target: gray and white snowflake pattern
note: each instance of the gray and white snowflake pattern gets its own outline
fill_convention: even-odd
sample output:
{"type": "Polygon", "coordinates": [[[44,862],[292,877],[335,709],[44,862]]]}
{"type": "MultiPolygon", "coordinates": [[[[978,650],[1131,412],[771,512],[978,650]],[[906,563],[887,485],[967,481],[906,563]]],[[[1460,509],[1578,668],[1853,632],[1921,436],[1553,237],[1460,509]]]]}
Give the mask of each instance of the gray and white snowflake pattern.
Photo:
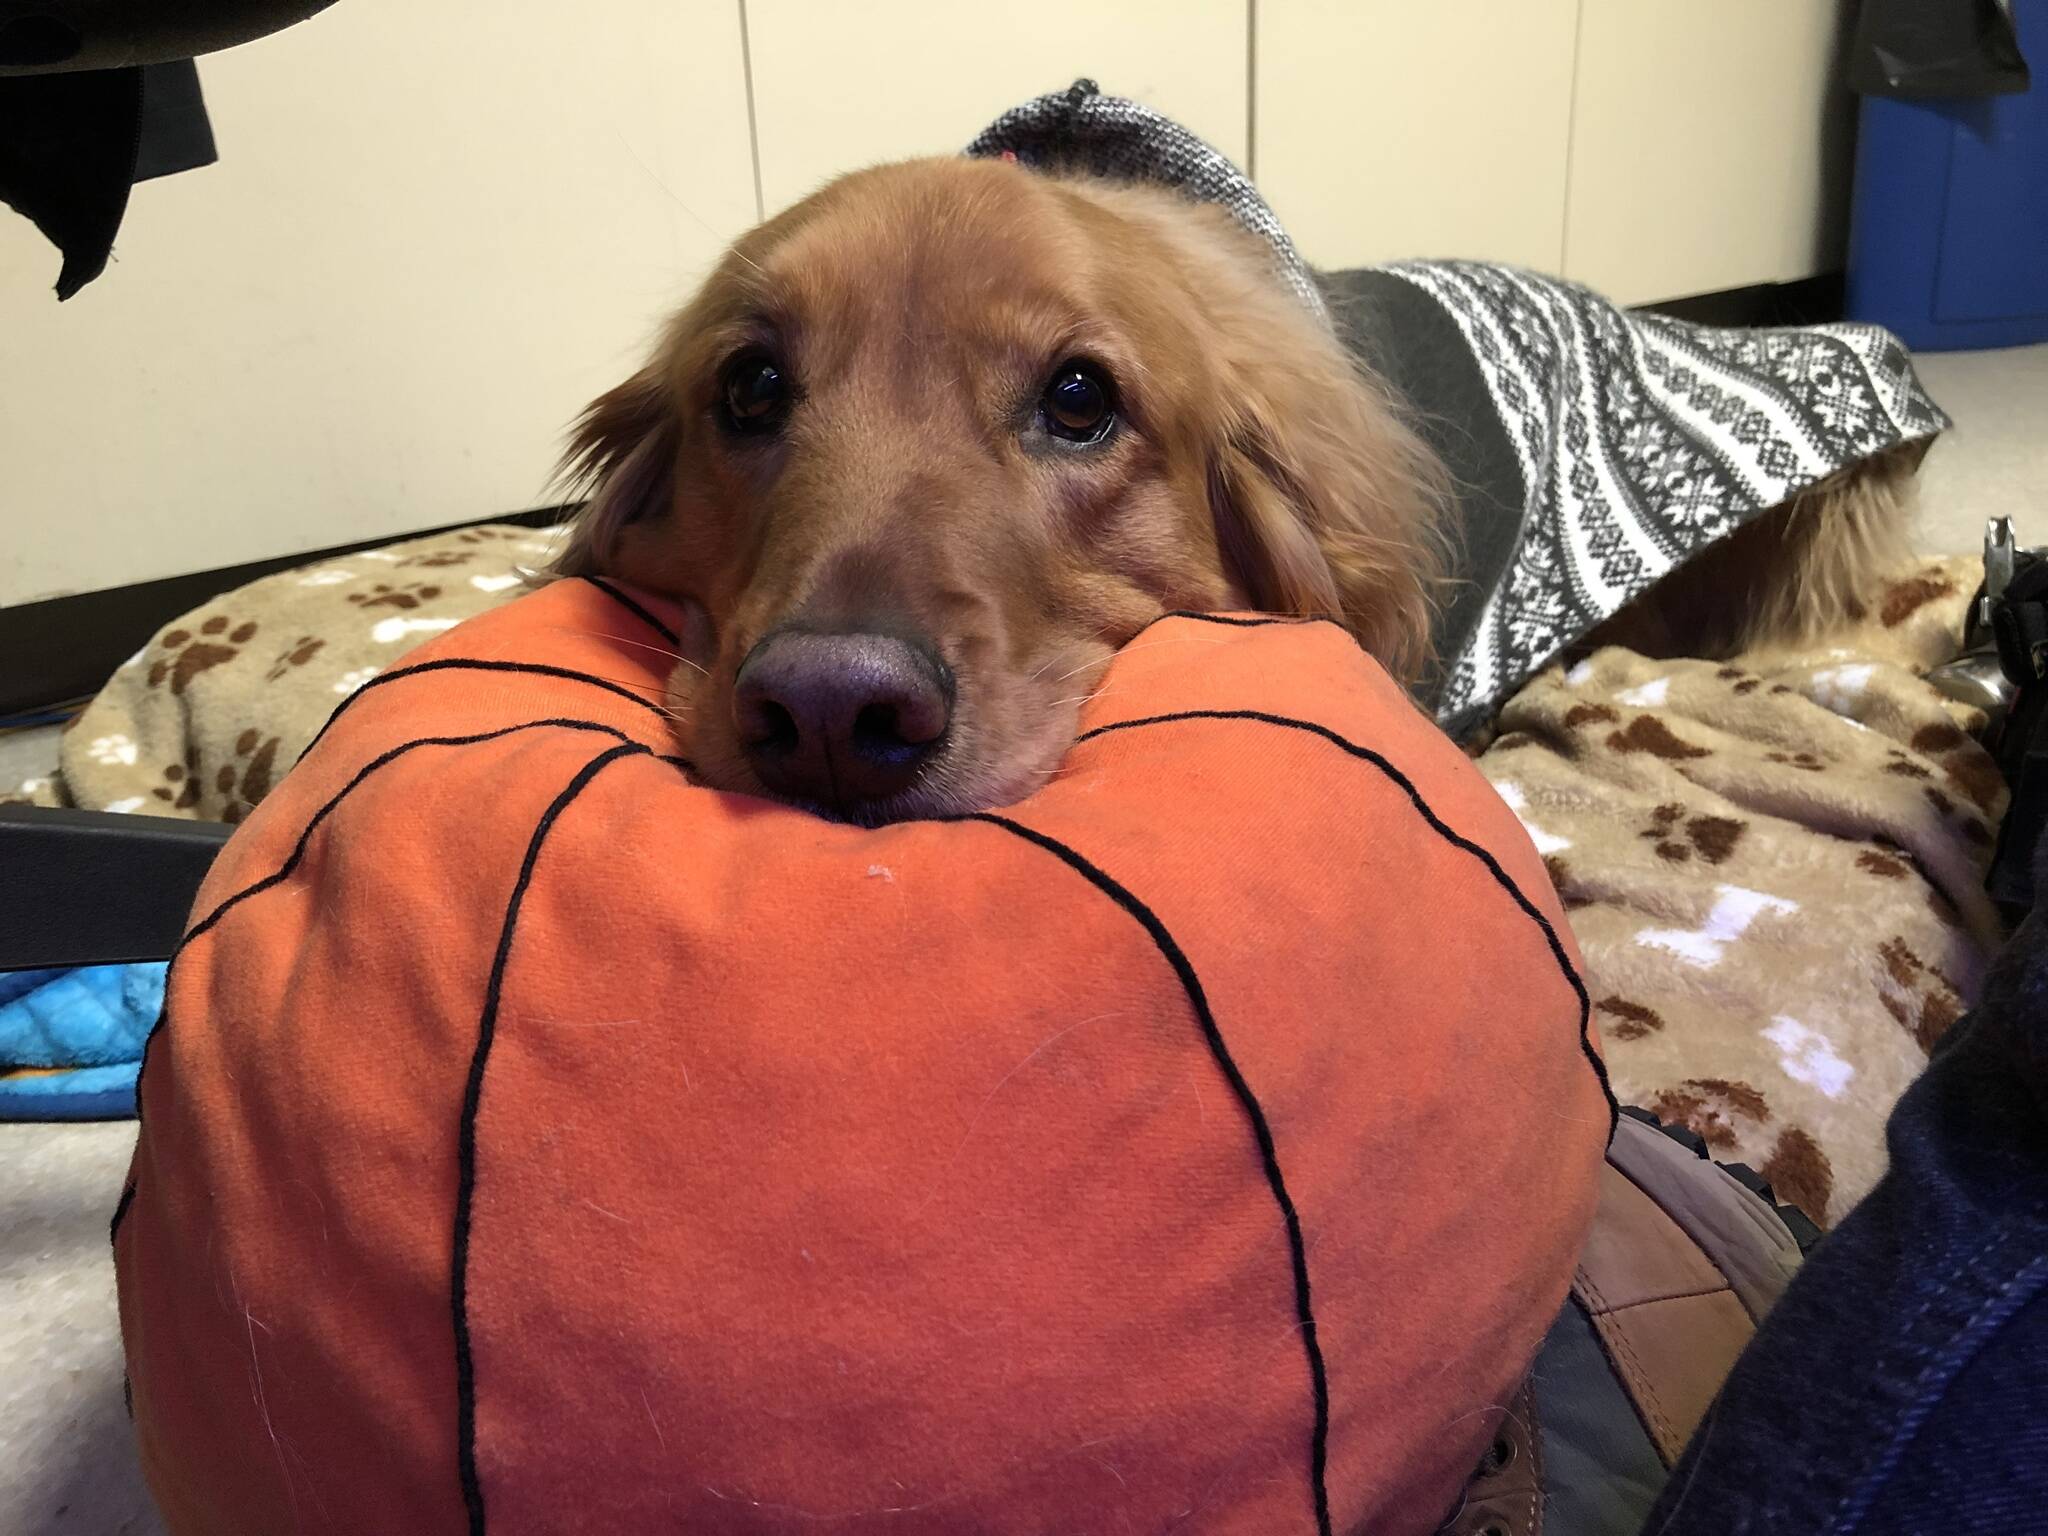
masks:
{"type": "Polygon", "coordinates": [[[1885,449],[1942,431],[1949,421],[1919,386],[1904,346],[1877,326],[1850,324],[1758,330],[1720,329],[1619,309],[1583,287],[1497,264],[1413,261],[1383,269],[1420,287],[1449,313],[1470,347],[1521,467],[1525,490],[1522,537],[1461,653],[1447,661],[1438,717],[1450,722],[1492,707],[1565,646],[1604,620],[1693,553],[1816,481],[1885,449]]]}

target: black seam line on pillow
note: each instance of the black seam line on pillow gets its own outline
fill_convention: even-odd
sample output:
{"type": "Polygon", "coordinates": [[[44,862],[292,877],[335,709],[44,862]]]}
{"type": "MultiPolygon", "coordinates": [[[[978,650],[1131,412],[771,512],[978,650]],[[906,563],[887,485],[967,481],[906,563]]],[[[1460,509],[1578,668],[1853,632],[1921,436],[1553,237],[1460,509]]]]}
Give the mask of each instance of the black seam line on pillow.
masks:
{"type": "Polygon", "coordinates": [[[458,1426],[458,1475],[472,1536],[485,1532],[485,1511],[475,1454],[475,1376],[467,1309],[468,1262],[477,1158],[477,1123],[485,1074],[494,1038],[503,984],[522,905],[543,847],[561,814],[605,768],[627,756],[652,755],[646,746],[629,742],[613,747],[587,762],[547,807],[533,830],[507,906],[485,991],[476,1044],[465,1086],[458,1141],[458,1184],[454,1216],[450,1295],[455,1349],[458,1426]]]}
{"type": "MultiPolygon", "coordinates": [[[[109,1237],[110,1245],[116,1241],[121,1224],[137,1192],[137,1186],[132,1178],[125,1183],[109,1223],[109,1237]]],[[[137,1102],[138,1134],[140,1118],[140,1093],[138,1076],[137,1102]]],[[[147,1041],[145,1041],[144,1052],[145,1058],[147,1053],[147,1041]]]]}
{"type": "Polygon", "coordinates": [[[1183,619],[1236,628],[1249,628],[1274,626],[1295,627],[1317,624],[1329,624],[1342,630],[1342,626],[1332,620],[1321,617],[1294,617],[1277,615],[1244,617],[1190,610],[1169,610],[1148,623],[1145,628],[1170,619],[1183,619]]]}
{"type": "Polygon", "coordinates": [[[1226,627],[1245,629],[1263,627],[1303,627],[1326,625],[1334,628],[1354,645],[1361,653],[1376,661],[1356,633],[1337,620],[1324,616],[1306,616],[1268,615],[1244,617],[1190,610],[1168,610],[1147,623],[1132,637],[1133,641],[1160,623],[1172,619],[1188,620],[1226,627]]]}
{"type": "Polygon", "coordinates": [[[1609,1111],[1609,1144],[1613,1140],[1620,1113],[1606,1067],[1590,1038],[1590,995],[1566,953],[1552,924],[1524,893],[1489,850],[1452,829],[1433,810],[1410,779],[1378,752],[1358,745],[1320,724],[1256,710],[1191,710],[1110,723],[1089,730],[1076,737],[1076,745],[1116,731],[1187,721],[1248,721],[1301,731],[1321,737],[1355,758],[1373,765],[1402,790],[1431,829],[1448,842],[1475,856],[1522,911],[1538,925],[1554,959],[1575,995],[1579,1010],[1579,1041],[1582,1053],[1593,1071],[1609,1111]]]}
{"type": "Polygon", "coordinates": [[[1168,610],[1149,621],[1127,641],[1128,645],[1157,625],[1170,620],[1187,620],[1224,627],[1244,629],[1264,627],[1304,627],[1316,625],[1330,625],[1361,648],[1356,635],[1335,620],[1323,617],[1259,616],[1243,617],[1189,610],[1168,610]]]}
{"type": "Polygon", "coordinates": [[[1158,916],[1126,887],[1063,842],[1002,816],[986,812],[943,818],[951,821],[972,820],[999,827],[1059,858],[1127,912],[1145,930],[1179,979],[1212,1055],[1238,1099],[1253,1132],[1268,1185],[1283,1216],[1289,1248],[1300,1333],[1311,1376],[1314,1412],[1310,1470],[1318,1536],[1333,1536],[1326,1477],[1330,1409],[1326,1367],[1317,1336],[1305,1242],[1300,1217],[1285,1182],[1273,1133],[1257,1096],[1233,1058],[1190,960],[1158,916]]]}
{"type": "Polygon", "coordinates": [[[589,575],[578,577],[597,588],[653,630],[672,646],[679,648],[681,643],[679,635],[656,617],[649,609],[605,578],[589,575]]]}
{"type": "Polygon", "coordinates": [[[373,688],[424,673],[447,670],[470,670],[544,676],[579,682],[598,688],[638,705],[666,722],[668,714],[660,705],[613,681],[572,669],[537,663],[466,658],[442,658],[394,669],[370,679],[339,705],[299,755],[300,762],[324,736],[338,718],[354,703],[373,688]]]}
{"type": "MultiPolygon", "coordinates": [[[[623,743],[631,740],[623,732],[600,723],[567,718],[557,718],[519,723],[469,735],[420,738],[394,747],[364,766],[311,816],[283,864],[272,873],[233,893],[184,934],[165,969],[166,994],[178,960],[190,944],[212,930],[233,907],[287,880],[303,859],[316,829],[371,773],[415,749],[430,746],[460,746],[477,744],[526,730],[558,727],[600,733],[623,743]]],[[[150,1047],[168,1020],[168,999],[145,1038],[137,1078],[137,1118],[139,1130],[142,1110],[141,1081],[147,1070],[150,1047]]],[[[133,1180],[125,1184],[109,1225],[109,1242],[117,1238],[120,1225],[136,1192],[133,1180]]]]}

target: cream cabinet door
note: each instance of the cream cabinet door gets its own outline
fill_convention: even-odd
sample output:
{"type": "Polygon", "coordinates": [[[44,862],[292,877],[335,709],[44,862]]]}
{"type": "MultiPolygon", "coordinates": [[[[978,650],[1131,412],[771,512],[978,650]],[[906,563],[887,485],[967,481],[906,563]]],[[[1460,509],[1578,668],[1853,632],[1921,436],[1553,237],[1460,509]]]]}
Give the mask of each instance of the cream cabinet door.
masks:
{"type": "Polygon", "coordinates": [[[1311,263],[1340,268],[1393,259],[1446,257],[1501,260],[1555,272],[1562,251],[1576,0],[1258,0],[1255,48],[1255,160],[1259,185],[1311,263]]]}
{"type": "Polygon", "coordinates": [[[764,207],[771,215],[840,173],[897,158],[956,153],[1001,111],[1082,77],[1093,78],[1107,94],[1131,97],[1168,113],[1241,163],[1247,147],[1248,0],[1123,0],[1073,8],[977,0],[745,0],[764,207]]]}
{"type": "Polygon", "coordinates": [[[1564,263],[1567,275],[1623,302],[1644,302],[1811,275],[1838,265],[1851,97],[1832,80],[1842,10],[1837,0],[1582,0],[1564,263]]]}
{"type": "Polygon", "coordinates": [[[51,293],[59,259],[26,222],[0,210],[0,603],[126,583],[405,531],[540,504],[566,424],[587,400],[635,365],[659,317],[755,215],[738,13],[734,0],[611,0],[601,19],[558,0],[497,0],[485,21],[474,6],[349,0],[284,33],[200,61],[220,163],[137,187],[106,274],[62,306],[51,293]]]}

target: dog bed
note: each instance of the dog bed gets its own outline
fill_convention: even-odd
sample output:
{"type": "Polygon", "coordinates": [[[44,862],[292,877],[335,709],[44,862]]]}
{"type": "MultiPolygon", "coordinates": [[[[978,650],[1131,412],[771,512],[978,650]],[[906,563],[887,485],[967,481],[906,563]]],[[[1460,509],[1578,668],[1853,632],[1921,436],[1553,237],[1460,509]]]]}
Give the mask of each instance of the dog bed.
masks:
{"type": "Polygon", "coordinates": [[[2007,794],[1998,767],[1971,733],[1984,723],[1974,710],[1949,702],[1917,674],[1957,654],[1963,613],[1979,574],[1969,559],[1915,561],[1865,596],[1866,619],[1810,648],[1742,655],[1729,662],[1654,660],[1617,647],[1545,671],[1507,705],[1481,766],[1526,822],[1563,897],[1582,948],[1619,1095],[1701,1135],[1718,1155],[1754,1165],[1817,1222],[1835,1221],[1869,1190],[1885,1168],[1884,1118],[1950,1024],[1970,1005],[2001,933],[1983,884],[2007,794]]]}
{"type": "Polygon", "coordinates": [[[303,1505],[348,1530],[535,1529],[759,1529],[759,1510],[889,1511],[891,1530],[1158,1528],[1201,1508],[1201,1530],[1428,1530],[1452,1504],[1571,1282],[1614,1120],[1563,915],[1527,836],[1473,766],[1334,625],[1170,616],[1120,655],[1060,776],[1011,812],[864,830],[690,784],[665,735],[662,603],[567,580],[475,620],[359,690],[217,860],[177,959],[142,1074],[142,1136],[114,1240],[143,1462],[173,1532],[272,1529],[303,1505]]]}

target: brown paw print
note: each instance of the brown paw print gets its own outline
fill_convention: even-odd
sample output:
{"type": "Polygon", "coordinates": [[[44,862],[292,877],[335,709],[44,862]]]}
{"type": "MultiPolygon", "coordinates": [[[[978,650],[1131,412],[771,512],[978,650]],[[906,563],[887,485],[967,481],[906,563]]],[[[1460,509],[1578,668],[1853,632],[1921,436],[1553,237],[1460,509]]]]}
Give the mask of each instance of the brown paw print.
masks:
{"type": "Polygon", "coordinates": [[[1583,724],[1610,724],[1618,722],[1620,717],[1616,711],[1605,704],[1593,703],[1578,703],[1566,712],[1563,722],[1566,729],[1574,729],[1583,724]]]}
{"type": "Polygon", "coordinates": [[[1770,1154],[1756,1170],[1771,1184],[1776,1201],[1793,1206],[1816,1222],[1825,1220],[1834,1185],[1830,1160],[1814,1137],[1797,1125],[1784,1128],[1770,1154]]]}
{"type": "Polygon", "coordinates": [[[1651,1008],[1611,994],[1598,1002],[1597,1009],[1604,1018],[1602,1033],[1607,1039],[1617,1041],[1633,1041],[1664,1030],[1666,1025],[1661,1015],[1651,1008]]]}
{"type": "Polygon", "coordinates": [[[440,596],[443,589],[437,585],[410,584],[395,588],[387,584],[378,583],[366,591],[351,592],[348,596],[349,602],[365,609],[388,607],[404,611],[417,608],[424,602],[440,596]]]}
{"type": "Polygon", "coordinates": [[[1981,848],[1989,847],[1994,840],[1991,829],[1974,809],[1969,807],[1959,808],[1953,798],[1934,785],[1928,784],[1922,787],[1923,794],[1937,815],[1946,820],[1961,811],[1953,829],[1967,841],[1981,848]]]}
{"type": "Polygon", "coordinates": [[[1658,855],[1670,863],[1686,862],[1696,855],[1705,863],[1718,866],[1730,857],[1747,829],[1747,823],[1732,818],[1713,816],[1697,816],[1685,820],[1682,804],[1670,803],[1657,806],[1651,813],[1649,823],[1639,831],[1639,837],[1655,842],[1658,855]]]}
{"type": "Polygon", "coordinates": [[[1938,969],[1920,959],[1901,936],[1895,936],[1880,946],[1879,954],[1887,984],[1879,984],[1880,1001],[1894,1019],[1911,1033],[1923,1050],[1930,1050],[1965,1011],[1958,987],[1938,969]]]}
{"type": "Polygon", "coordinates": [[[1819,757],[1807,752],[1801,752],[1789,754],[1778,751],[1770,751],[1765,754],[1767,760],[1771,762],[1791,766],[1807,772],[1822,772],[1826,770],[1827,764],[1819,757]]]}
{"type": "Polygon", "coordinates": [[[1891,775],[1925,781],[1933,776],[1928,769],[1897,748],[1888,748],[1885,771],[1891,775]]]}
{"type": "Polygon", "coordinates": [[[1951,595],[1957,590],[1953,580],[1922,574],[1891,585],[1883,593],[1880,611],[1880,621],[1886,628],[1896,628],[1929,602],[1951,595]]]}
{"type": "Polygon", "coordinates": [[[1734,1150],[1745,1121],[1759,1126],[1771,1120],[1771,1110],[1763,1094],[1748,1083],[1715,1078],[1688,1079],[1655,1095],[1648,1107],[1664,1123],[1685,1126],[1719,1154],[1734,1150]]]}
{"type": "MultiPolygon", "coordinates": [[[[1715,1078],[1689,1079],[1656,1095],[1649,1107],[1665,1124],[1683,1126],[1701,1138],[1713,1152],[1724,1157],[1737,1151],[1741,1139],[1754,1148],[1762,1145],[1774,1116],[1763,1094],[1748,1083],[1715,1078]]],[[[1755,1169],[1771,1184],[1776,1199],[1795,1206],[1817,1222],[1825,1220],[1833,1191],[1833,1169],[1823,1149],[1811,1134],[1797,1125],[1784,1125],[1755,1169]]]]}
{"type": "Polygon", "coordinates": [[[486,527],[481,527],[461,531],[455,535],[458,541],[467,544],[476,545],[502,540],[516,539],[524,536],[523,531],[506,530],[486,527]]]}
{"type": "Polygon", "coordinates": [[[288,670],[306,665],[323,649],[326,642],[320,638],[302,635],[284,652],[279,655],[266,673],[266,679],[273,682],[282,678],[288,670]]]}
{"type": "Polygon", "coordinates": [[[470,563],[475,557],[475,551],[440,550],[419,553],[394,561],[394,569],[414,568],[444,568],[470,563]]]}
{"type": "Polygon", "coordinates": [[[1595,898],[1579,887],[1570,868],[1559,855],[1553,854],[1544,857],[1543,863],[1562,904],[1567,911],[1575,910],[1592,904],[1595,898]]]}
{"type": "Polygon", "coordinates": [[[254,728],[242,731],[235,744],[235,761],[222,766],[215,775],[214,786],[225,801],[223,820],[237,824],[272,788],[280,737],[264,737],[254,728]]]}
{"type": "Polygon", "coordinates": [[[195,755],[189,763],[171,764],[162,770],[162,783],[152,788],[151,793],[155,799],[168,803],[175,809],[189,809],[197,805],[202,790],[195,755]]]}
{"type": "Polygon", "coordinates": [[[1919,728],[1911,739],[1912,749],[1939,762],[1949,783],[1989,816],[1997,809],[2006,792],[2005,782],[1995,760],[1977,741],[1952,722],[1941,722],[1919,728]]]}
{"type": "Polygon", "coordinates": [[[251,621],[232,626],[228,617],[215,615],[199,625],[196,633],[180,627],[163,634],[158,644],[164,654],[151,664],[147,682],[153,687],[168,686],[173,695],[182,696],[194,678],[205,671],[235,658],[243,646],[258,633],[258,625],[251,621]]]}
{"type": "Polygon", "coordinates": [[[1623,754],[1644,753],[1669,761],[1701,758],[1711,755],[1709,750],[1684,741],[1673,733],[1663,722],[1650,715],[1640,715],[1624,729],[1611,733],[1605,741],[1609,749],[1623,754]]]}

